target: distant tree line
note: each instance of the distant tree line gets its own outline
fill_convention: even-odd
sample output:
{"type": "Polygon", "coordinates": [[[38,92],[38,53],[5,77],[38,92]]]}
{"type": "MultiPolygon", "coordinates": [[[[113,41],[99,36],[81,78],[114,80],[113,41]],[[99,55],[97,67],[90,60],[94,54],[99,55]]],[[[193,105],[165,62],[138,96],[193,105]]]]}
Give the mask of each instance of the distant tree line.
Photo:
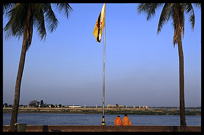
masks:
{"type": "Polygon", "coordinates": [[[33,100],[29,102],[29,106],[34,107],[62,107],[62,104],[56,105],[58,104],[52,105],[54,104],[48,104],[44,103],[44,101],[43,100],[39,101],[35,100],[33,100]]]}
{"type": "MultiPolygon", "coordinates": [[[[55,104],[47,104],[43,102],[45,101],[41,100],[39,101],[35,100],[31,100],[33,101],[30,101],[28,105],[31,107],[65,107],[61,105],[63,104],[59,104],[57,105],[58,104],[53,105],[55,104]]],[[[4,103],[3,106],[4,107],[13,107],[13,105],[11,104],[8,105],[8,103],[4,103]]],[[[21,106],[27,106],[25,105],[18,105],[21,106]]]]}
{"type": "Polygon", "coordinates": [[[4,102],[3,107],[13,107],[12,104],[9,104],[9,106],[6,102],[5,104],[4,102]]]}

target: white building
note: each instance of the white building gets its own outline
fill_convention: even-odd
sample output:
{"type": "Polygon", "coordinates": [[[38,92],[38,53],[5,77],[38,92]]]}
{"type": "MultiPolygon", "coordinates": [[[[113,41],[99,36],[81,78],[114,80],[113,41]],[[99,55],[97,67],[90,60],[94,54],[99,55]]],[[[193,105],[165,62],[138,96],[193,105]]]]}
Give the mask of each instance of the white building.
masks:
{"type": "Polygon", "coordinates": [[[69,108],[81,108],[81,106],[79,105],[71,105],[73,106],[69,106],[69,108]]]}

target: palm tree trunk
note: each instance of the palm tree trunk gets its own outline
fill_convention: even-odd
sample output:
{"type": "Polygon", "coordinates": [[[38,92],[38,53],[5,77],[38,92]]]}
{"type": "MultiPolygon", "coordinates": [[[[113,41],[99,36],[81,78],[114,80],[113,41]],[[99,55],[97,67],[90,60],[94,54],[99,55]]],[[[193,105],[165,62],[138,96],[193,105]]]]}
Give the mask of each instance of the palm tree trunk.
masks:
{"type": "Polygon", "coordinates": [[[27,17],[24,23],[23,34],[23,41],[21,53],[19,65],[17,76],[15,90],[14,102],[13,107],[11,118],[10,127],[9,131],[11,132],[15,132],[16,130],[16,128],[14,124],[17,123],[18,110],[19,106],[20,96],[20,90],[22,77],[24,68],[26,53],[26,48],[29,43],[29,32],[30,24],[29,26],[30,18],[30,10],[28,10],[27,17]]]}
{"type": "Polygon", "coordinates": [[[26,54],[26,46],[25,41],[24,39],[22,46],[21,54],[20,59],[18,71],[16,82],[15,91],[14,101],[12,113],[10,125],[10,131],[12,132],[16,131],[15,130],[14,124],[17,123],[18,107],[19,107],[20,93],[21,82],[23,73],[24,66],[26,54]]]}
{"type": "Polygon", "coordinates": [[[182,47],[182,43],[181,39],[178,43],[178,47],[179,59],[179,77],[180,93],[180,121],[181,131],[184,132],[186,131],[186,125],[185,112],[185,108],[184,93],[184,62],[183,51],[182,47]]]}

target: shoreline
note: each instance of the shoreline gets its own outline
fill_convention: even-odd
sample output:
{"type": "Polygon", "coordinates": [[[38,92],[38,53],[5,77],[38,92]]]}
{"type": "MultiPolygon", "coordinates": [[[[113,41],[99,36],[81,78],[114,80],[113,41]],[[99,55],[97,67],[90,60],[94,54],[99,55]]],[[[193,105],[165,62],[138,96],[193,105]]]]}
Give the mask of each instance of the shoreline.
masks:
{"type": "MultiPolygon", "coordinates": [[[[19,108],[18,114],[19,113],[59,113],[76,114],[101,114],[102,112],[102,108],[19,108]]],[[[124,114],[126,113],[130,115],[180,115],[180,111],[178,110],[157,109],[144,109],[126,108],[105,108],[105,114],[114,114],[116,115],[120,114],[124,114]]],[[[186,115],[201,115],[201,111],[198,111],[195,110],[191,111],[186,111],[186,115]]],[[[12,108],[3,108],[3,113],[10,113],[12,112],[12,108]]]]}

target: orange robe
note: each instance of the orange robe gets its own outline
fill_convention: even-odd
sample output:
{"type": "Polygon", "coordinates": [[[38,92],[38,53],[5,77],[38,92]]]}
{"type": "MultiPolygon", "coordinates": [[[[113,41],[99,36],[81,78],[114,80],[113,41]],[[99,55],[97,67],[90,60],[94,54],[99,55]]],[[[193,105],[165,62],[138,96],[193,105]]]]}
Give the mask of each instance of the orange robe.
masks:
{"type": "Polygon", "coordinates": [[[132,126],[132,124],[128,117],[126,115],[123,119],[123,125],[126,126],[132,126]]]}
{"type": "Polygon", "coordinates": [[[122,122],[120,117],[116,117],[114,121],[114,124],[117,126],[122,125],[122,122]]]}

